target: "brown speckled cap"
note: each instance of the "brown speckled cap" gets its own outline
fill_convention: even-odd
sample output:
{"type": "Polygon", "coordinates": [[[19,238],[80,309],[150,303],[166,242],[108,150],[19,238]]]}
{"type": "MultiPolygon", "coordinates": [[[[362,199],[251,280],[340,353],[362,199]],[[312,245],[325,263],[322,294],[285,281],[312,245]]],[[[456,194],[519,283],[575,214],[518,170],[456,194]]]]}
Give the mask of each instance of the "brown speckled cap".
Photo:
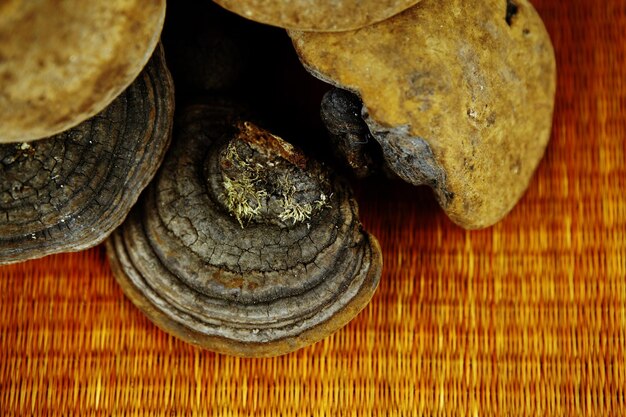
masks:
{"type": "Polygon", "coordinates": [[[341,31],[359,28],[388,18],[419,2],[421,0],[214,0],[221,6],[249,19],[276,26],[292,29],[315,31],[341,31]]]}
{"type": "Polygon", "coordinates": [[[408,10],[387,20],[355,31],[338,33],[289,32],[303,63],[312,74],[338,87],[356,93],[363,102],[362,117],[382,148],[387,165],[403,179],[414,184],[428,184],[433,188],[442,206],[453,221],[466,228],[478,228],[492,225],[508,213],[524,193],[541,158],[550,136],[556,86],[556,66],[553,48],[543,23],[531,4],[525,0],[425,0],[408,10]]]}
{"type": "Polygon", "coordinates": [[[96,1],[72,0],[8,0],[0,4],[0,142],[24,142],[50,136],[70,128],[101,111],[133,81],[148,61],[158,42],[165,16],[165,0],[118,0],[96,1]]]}

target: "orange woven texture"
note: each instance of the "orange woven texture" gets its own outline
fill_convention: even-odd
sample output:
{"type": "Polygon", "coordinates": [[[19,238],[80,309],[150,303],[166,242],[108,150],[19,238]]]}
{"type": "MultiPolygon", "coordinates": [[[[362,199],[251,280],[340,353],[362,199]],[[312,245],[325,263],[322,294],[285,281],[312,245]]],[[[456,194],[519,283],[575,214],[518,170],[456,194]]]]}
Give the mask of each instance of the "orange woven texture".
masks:
{"type": "Polygon", "coordinates": [[[382,242],[386,268],[373,302],[347,327],[314,346],[283,357],[257,360],[227,357],[196,349],[161,332],[125,298],[111,275],[102,248],[0,268],[0,415],[146,415],[294,416],[507,415],[624,415],[626,406],[626,1],[534,0],[554,41],[559,69],[559,85],[552,141],[525,197],[505,220],[488,230],[469,232],[454,226],[437,207],[429,193],[408,186],[376,184],[359,194],[364,223],[382,242]]]}

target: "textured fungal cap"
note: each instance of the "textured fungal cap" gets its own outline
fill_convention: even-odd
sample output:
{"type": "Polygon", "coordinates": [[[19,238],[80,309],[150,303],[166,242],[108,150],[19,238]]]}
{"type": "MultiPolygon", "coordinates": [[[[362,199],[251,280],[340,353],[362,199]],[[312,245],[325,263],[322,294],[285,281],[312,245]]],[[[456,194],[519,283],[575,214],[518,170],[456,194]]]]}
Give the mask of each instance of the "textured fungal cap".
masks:
{"type": "Polygon", "coordinates": [[[337,33],[290,32],[303,64],[316,76],[337,86],[357,93],[363,101],[363,116],[375,138],[380,142],[387,163],[400,177],[414,184],[425,183],[433,187],[441,204],[453,221],[466,228],[478,228],[488,226],[500,220],[522,196],[543,153],[550,135],[556,82],[554,53],[547,33],[537,13],[526,0],[507,1],[503,0],[425,0],[403,13],[380,23],[353,32],[337,33]]]}
{"type": "Polygon", "coordinates": [[[0,142],[23,142],[50,136],[70,128],[101,111],[135,79],[150,57],[159,39],[165,15],[165,0],[118,0],[96,1],[74,0],[6,0],[0,7],[0,142]]]}
{"type": "Polygon", "coordinates": [[[355,29],[386,19],[398,13],[419,2],[421,0],[214,0],[220,5],[246,18],[268,24],[291,29],[314,31],[339,31],[355,29]]]}
{"type": "Polygon", "coordinates": [[[0,225],[0,264],[40,257],[48,254],[85,249],[101,242],[123,221],[143,189],[155,173],[169,143],[173,119],[173,85],[166,68],[162,51],[159,47],[144,70],[131,86],[100,113],[75,127],[53,137],[29,143],[0,145],[0,225]]]}
{"type": "Polygon", "coordinates": [[[159,173],[121,228],[115,231],[107,242],[107,250],[115,276],[127,295],[161,328],[187,341],[215,351],[243,356],[273,356],[289,352],[315,342],[346,324],[368,303],[378,283],[382,265],[380,249],[375,238],[363,231],[357,217],[356,204],[346,184],[334,178],[317,163],[307,159],[284,141],[249,123],[238,124],[232,107],[215,105],[190,107],[179,119],[178,133],[159,173]],[[235,196],[229,192],[234,186],[239,191],[235,196]]]}

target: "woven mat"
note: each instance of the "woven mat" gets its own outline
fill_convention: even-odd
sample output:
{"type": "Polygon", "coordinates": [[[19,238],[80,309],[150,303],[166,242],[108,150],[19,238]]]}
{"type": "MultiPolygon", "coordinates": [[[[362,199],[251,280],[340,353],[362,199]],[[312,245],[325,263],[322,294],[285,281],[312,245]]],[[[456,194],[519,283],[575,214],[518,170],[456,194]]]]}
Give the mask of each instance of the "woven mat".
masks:
{"type": "Polygon", "coordinates": [[[375,184],[359,194],[364,223],[379,239],[384,250],[385,272],[372,303],[353,322],[333,336],[307,349],[279,358],[255,360],[221,356],[194,348],[161,332],[126,300],[112,277],[101,248],[0,268],[0,415],[222,415],[302,416],[437,415],[617,415],[626,412],[626,59],[626,2],[618,0],[599,2],[583,0],[534,0],[551,34],[558,55],[559,85],[552,142],[525,197],[506,219],[491,229],[469,233],[454,226],[436,206],[430,193],[407,186],[375,184]]]}

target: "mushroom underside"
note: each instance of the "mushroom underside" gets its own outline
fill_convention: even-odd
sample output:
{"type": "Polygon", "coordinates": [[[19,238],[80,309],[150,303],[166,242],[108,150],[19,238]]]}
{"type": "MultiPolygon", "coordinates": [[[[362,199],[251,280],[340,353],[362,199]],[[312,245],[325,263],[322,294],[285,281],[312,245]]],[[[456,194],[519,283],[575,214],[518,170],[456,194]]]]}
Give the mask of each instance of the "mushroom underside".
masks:
{"type": "Polygon", "coordinates": [[[176,145],[170,150],[160,172],[126,222],[108,239],[107,248],[116,278],[128,296],[161,328],[187,341],[215,351],[243,356],[271,356],[290,352],[319,340],[346,324],[368,303],[378,283],[382,262],[379,246],[375,238],[363,231],[357,217],[357,207],[347,185],[280,139],[250,124],[234,123],[238,116],[229,106],[195,106],[184,112],[179,121],[176,145]],[[230,192],[234,181],[240,193],[250,193],[248,200],[235,203],[230,192]],[[245,203],[252,209],[244,216],[235,209],[245,203]]]}
{"type": "Polygon", "coordinates": [[[31,141],[52,136],[71,128],[102,111],[133,82],[150,58],[158,43],[165,16],[165,0],[144,1],[134,0],[110,0],[105,2],[74,0],[57,1],[49,0],[32,1],[8,0],[0,8],[0,143],[31,141]]]}

